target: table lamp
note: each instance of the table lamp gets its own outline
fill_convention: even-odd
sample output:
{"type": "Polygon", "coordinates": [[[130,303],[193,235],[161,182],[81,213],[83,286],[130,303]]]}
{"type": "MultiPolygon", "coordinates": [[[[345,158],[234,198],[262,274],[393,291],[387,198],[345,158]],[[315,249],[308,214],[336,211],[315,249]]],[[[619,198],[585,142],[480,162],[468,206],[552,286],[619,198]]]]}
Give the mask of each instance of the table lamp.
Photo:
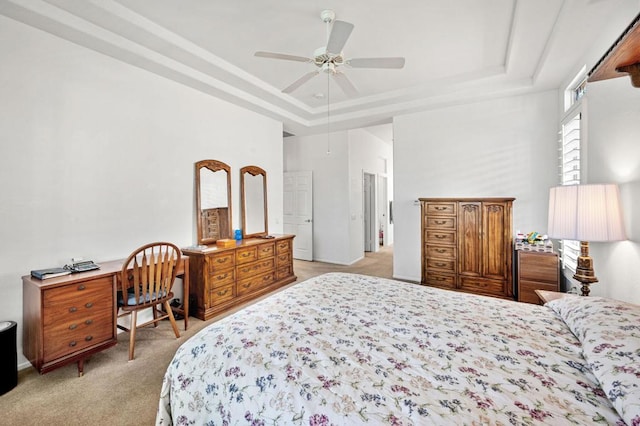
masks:
{"type": "Polygon", "coordinates": [[[577,260],[577,267],[573,278],[581,283],[582,296],[588,296],[590,291],[589,285],[598,281],[593,270],[593,261],[589,254],[589,241],[597,242],[626,240],[618,187],[614,184],[591,184],[589,185],[569,185],[550,188],[548,220],[548,234],[551,238],[580,241],[581,253],[577,260]]]}

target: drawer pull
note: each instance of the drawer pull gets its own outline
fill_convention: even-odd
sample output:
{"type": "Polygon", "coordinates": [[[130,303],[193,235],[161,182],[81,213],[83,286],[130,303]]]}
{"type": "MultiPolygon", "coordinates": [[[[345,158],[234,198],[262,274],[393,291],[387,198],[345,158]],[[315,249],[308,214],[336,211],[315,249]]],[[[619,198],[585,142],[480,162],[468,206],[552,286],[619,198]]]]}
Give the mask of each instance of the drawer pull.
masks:
{"type": "Polygon", "coordinates": [[[93,323],[93,320],[91,319],[87,319],[85,322],[86,325],[89,325],[93,323]]]}
{"type": "Polygon", "coordinates": [[[226,263],[228,260],[228,258],[220,258],[222,259],[217,259],[216,262],[219,263],[226,263]]]}
{"type": "Polygon", "coordinates": [[[93,338],[93,336],[89,335],[85,337],[85,341],[87,341],[87,342],[92,340],[93,338]]]}
{"type": "Polygon", "coordinates": [[[446,265],[447,264],[440,262],[435,263],[436,266],[441,267],[445,267],[446,265]]]}
{"type": "Polygon", "coordinates": [[[228,290],[228,289],[223,290],[225,291],[218,291],[218,296],[223,296],[227,294],[228,290]]]}
{"type": "Polygon", "coordinates": [[[217,280],[222,280],[228,277],[228,273],[223,274],[225,275],[219,275],[215,278],[217,278],[217,280]]]}
{"type": "Polygon", "coordinates": [[[436,220],[435,223],[438,225],[443,225],[447,222],[445,221],[440,221],[436,220]]]}
{"type": "Polygon", "coordinates": [[[69,307],[69,312],[72,313],[76,312],[77,310],[77,308],[75,307],[71,307],[70,309],[69,307]]]}
{"type": "Polygon", "coordinates": [[[243,287],[246,289],[250,287],[251,287],[251,283],[246,283],[242,285],[244,286],[243,287]]]}
{"type": "Polygon", "coordinates": [[[439,211],[447,210],[446,209],[446,207],[440,206],[435,206],[435,209],[439,211]]]}
{"type": "Polygon", "coordinates": [[[87,287],[83,284],[79,284],[81,285],[78,285],[77,290],[79,291],[87,289],[85,288],[87,287]]]}
{"type": "Polygon", "coordinates": [[[75,347],[77,344],[77,342],[75,341],[71,341],[69,344],[70,347],[75,347]]]}
{"type": "Polygon", "coordinates": [[[436,249],[435,251],[439,253],[444,253],[447,251],[444,249],[436,249]]]}
{"type": "Polygon", "coordinates": [[[71,324],[69,327],[70,330],[73,330],[77,328],[77,324],[71,324]]]}
{"type": "Polygon", "coordinates": [[[90,308],[94,305],[93,304],[92,302],[89,302],[85,304],[85,307],[89,309],[90,308]]]}
{"type": "Polygon", "coordinates": [[[266,275],[268,276],[263,277],[263,281],[267,282],[268,281],[271,279],[271,275],[266,275]]]}
{"type": "Polygon", "coordinates": [[[448,237],[445,235],[440,235],[438,234],[434,236],[438,239],[445,239],[448,237]]]}
{"type": "Polygon", "coordinates": [[[436,277],[436,281],[446,281],[446,278],[440,277],[436,277]]]}
{"type": "Polygon", "coordinates": [[[248,257],[252,254],[248,252],[244,253],[243,254],[242,252],[241,257],[247,258],[245,257],[248,257]]]}

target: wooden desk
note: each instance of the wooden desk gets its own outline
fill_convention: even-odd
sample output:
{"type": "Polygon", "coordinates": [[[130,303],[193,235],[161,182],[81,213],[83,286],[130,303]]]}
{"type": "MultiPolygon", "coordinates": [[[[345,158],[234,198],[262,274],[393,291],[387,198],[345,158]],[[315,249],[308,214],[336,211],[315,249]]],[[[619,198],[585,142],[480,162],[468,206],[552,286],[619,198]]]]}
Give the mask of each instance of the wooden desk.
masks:
{"type": "MultiPolygon", "coordinates": [[[[79,375],[83,374],[84,360],[93,354],[117,344],[117,298],[118,282],[124,259],[112,261],[99,263],[101,269],[44,280],[39,280],[29,276],[23,276],[23,353],[35,368],[42,374],[72,362],[77,362],[79,375]]],[[[189,298],[189,256],[183,256],[177,267],[177,275],[183,277],[183,306],[171,309],[183,315],[185,330],[188,326],[189,298]]]]}

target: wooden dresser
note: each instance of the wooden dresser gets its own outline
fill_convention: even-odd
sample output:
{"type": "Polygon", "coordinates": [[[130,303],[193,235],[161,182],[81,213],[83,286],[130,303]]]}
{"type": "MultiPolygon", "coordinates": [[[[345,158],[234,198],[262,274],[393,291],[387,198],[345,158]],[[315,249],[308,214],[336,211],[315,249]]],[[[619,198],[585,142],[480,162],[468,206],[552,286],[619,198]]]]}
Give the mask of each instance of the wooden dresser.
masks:
{"type": "Polygon", "coordinates": [[[234,247],[220,247],[213,245],[201,250],[193,249],[183,249],[183,253],[189,256],[190,292],[191,314],[203,320],[207,320],[242,303],[269,292],[296,280],[293,270],[293,235],[279,235],[272,239],[255,238],[238,241],[234,247]]]}
{"type": "Polygon", "coordinates": [[[537,252],[518,250],[516,256],[516,277],[517,301],[537,304],[541,301],[534,290],[542,290],[554,292],[560,292],[560,276],[559,259],[557,253],[537,252]]]}
{"type": "Polygon", "coordinates": [[[444,288],[513,299],[512,268],[512,208],[513,198],[464,198],[460,199],[448,198],[421,198],[422,272],[422,284],[444,288]]]}

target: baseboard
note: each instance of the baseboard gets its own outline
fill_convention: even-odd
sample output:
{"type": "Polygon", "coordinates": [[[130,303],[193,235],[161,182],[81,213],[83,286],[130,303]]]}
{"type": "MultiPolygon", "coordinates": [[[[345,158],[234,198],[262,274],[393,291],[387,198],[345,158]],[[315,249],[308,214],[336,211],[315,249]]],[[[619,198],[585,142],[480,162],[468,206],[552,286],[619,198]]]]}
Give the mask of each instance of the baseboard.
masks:
{"type": "Polygon", "coordinates": [[[415,277],[406,277],[393,274],[393,279],[409,282],[417,284],[420,284],[420,279],[416,279],[415,277]]]}

